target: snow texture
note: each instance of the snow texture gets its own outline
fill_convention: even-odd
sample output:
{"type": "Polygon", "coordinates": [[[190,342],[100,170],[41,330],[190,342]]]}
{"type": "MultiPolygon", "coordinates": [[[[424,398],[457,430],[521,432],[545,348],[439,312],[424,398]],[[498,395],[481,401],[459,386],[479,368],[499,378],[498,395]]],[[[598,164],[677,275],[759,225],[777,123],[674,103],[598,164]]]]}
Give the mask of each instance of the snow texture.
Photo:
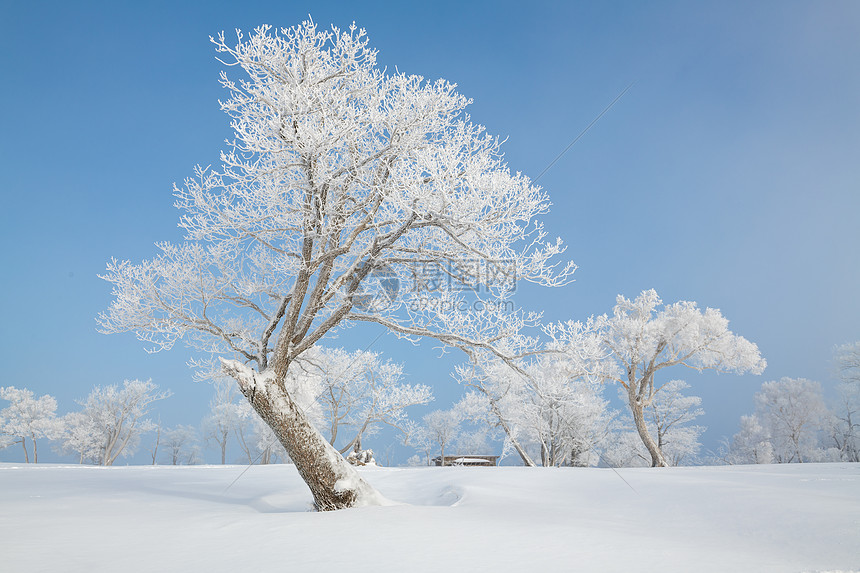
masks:
{"type": "Polygon", "coordinates": [[[222,572],[269,570],[278,563],[296,571],[571,571],[750,572],[857,571],[860,566],[860,464],[811,464],[618,470],[629,486],[610,469],[461,468],[363,469],[359,473],[385,496],[403,503],[322,513],[308,511],[312,498],[292,465],[252,466],[232,487],[227,486],[245,469],[238,466],[112,467],[1,464],[0,473],[0,551],[3,571],[121,571],[128,573],[158,570],[222,572]],[[354,560],[358,552],[373,559],[354,560]]]}

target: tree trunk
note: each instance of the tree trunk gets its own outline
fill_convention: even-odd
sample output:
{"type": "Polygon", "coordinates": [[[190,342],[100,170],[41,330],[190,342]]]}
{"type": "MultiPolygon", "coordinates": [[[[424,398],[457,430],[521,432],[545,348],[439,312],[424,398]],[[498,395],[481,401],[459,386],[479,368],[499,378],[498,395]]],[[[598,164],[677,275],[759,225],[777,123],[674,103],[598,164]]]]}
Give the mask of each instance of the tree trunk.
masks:
{"type": "Polygon", "coordinates": [[[651,457],[651,467],[668,467],[661,450],[648,431],[644,414],[644,407],[632,394],[629,398],[630,406],[637,431],[643,443],[647,449],[651,457]]]}
{"type": "Polygon", "coordinates": [[[363,505],[382,504],[384,500],[310,423],[302,410],[285,390],[274,382],[268,370],[261,374],[235,360],[221,360],[224,370],[238,382],[240,389],[255,410],[273,431],[285,449],[312,493],[316,509],[322,511],[341,509],[363,505]]]}
{"type": "Polygon", "coordinates": [[[21,439],[22,446],[24,450],[25,456],[25,463],[29,463],[29,454],[26,446],[26,442],[25,437],[22,436],[21,439]]]}

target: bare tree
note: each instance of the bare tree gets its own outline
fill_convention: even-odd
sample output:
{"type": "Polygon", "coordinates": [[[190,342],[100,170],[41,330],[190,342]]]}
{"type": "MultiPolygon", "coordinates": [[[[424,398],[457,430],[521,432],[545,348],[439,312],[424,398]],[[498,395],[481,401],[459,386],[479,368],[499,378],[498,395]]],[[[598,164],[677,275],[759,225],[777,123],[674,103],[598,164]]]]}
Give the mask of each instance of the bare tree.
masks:
{"type": "Polygon", "coordinates": [[[286,389],[286,376],[325,335],[346,323],[374,323],[404,337],[430,337],[471,354],[507,355],[504,342],[540,317],[510,310],[514,278],[553,286],[567,283],[575,265],[557,267],[556,256],[565,250],[560,241],[548,241],[536,217],[548,211],[548,197],[524,176],[507,170],[498,141],[470,122],[464,110],[470,102],[445,81],[424,82],[421,78],[379,69],[363,29],[321,31],[310,21],[272,35],[266,25],[232,46],[221,33],[213,42],[223,62],[247,74],[238,83],[222,73],[221,82],[231,95],[222,105],[236,134],[217,169],[200,168],[175,193],[187,242],[178,245],[161,243],[156,258],[139,264],[111,261],[103,278],[113,283],[115,300],[99,320],[104,332],[132,332],[156,349],[169,349],[180,338],[205,352],[215,351],[252,406],[279,438],[323,511],[374,502],[378,495],[319,433],[286,389]],[[453,288],[427,288],[422,280],[431,264],[445,281],[475,289],[466,295],[453,288]]]}

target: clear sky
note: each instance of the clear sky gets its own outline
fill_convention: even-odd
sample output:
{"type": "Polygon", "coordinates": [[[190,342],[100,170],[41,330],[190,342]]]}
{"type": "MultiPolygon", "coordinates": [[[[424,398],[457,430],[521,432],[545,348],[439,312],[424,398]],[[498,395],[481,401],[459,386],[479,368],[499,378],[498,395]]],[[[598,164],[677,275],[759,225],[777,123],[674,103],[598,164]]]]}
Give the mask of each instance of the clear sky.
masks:
{"type": "MultiPolygon", "coordinates": [[[[832,346],[860,338],[860,3],[854,2],[362,2],[4,2],[0,15],[2,136],[0,140],[1,238],[0,383],[55,395],[65,413],[94,386],[148,377],[176,394],[158,409],[167,424],[197,423],[205,412],[211,389],[192,382],[185,348],[148,356],[133,335],[98,335],[94,317],[110,303],[110,285],[96,278],[110,257],[136,261],[153,256],[155,240],[181,240],[170,186],[191,174],[194,165],[216,163],[223,139],[230,135],[226,116],[218,109],[220,65],[207,38],[224,29],[295,25],[310,14],[318,24],[365,27],[383,66],[458,83],[460,92],[473,99],[472,119],[509,140],[504,147],[510,167],[536,177],[614,97],[633,81],[633,87],[540,181],[554,202],[546,228],[569,243],[569,256],[580,266],[574,284],[555,290],[520,288],[517,305],[545,311],[546,320],[576,319],[611,311],[615,296],[655,288],[667,303],[682,299],[721,309],[735,331],[758,344],[769,365],[763,377],[678,372],[704,400],[707,447],[736,431],[739,416],[752,410],[752,396],[763,381],[791,375],[832,383],[832,346]]],[[[405,364],[411,381],[435,385],[438,407],[446,407],[463,392],[448,376],[458,356],[439,358],[430,346],[414,348],[385,335],[372,347],[405,364]]],[[[360,333],[332,342],[356,349],[376,334],[360,333]]]]}

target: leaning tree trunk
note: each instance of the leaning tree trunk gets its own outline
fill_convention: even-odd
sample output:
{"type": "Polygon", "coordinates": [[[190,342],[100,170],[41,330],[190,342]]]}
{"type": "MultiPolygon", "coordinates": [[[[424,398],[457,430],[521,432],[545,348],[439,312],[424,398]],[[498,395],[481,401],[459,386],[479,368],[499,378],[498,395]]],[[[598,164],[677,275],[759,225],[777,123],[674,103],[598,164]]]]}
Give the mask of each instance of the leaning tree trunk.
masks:
{"type": "Polygon", "coordinates": [[[384,498],[359,475],[356,471],[314,427],[308,420],[301,408],[284,389],[277,385],[267,371],[261,374],[237,361],[221,359],[224,370],[238,382],[240,389],[255,410],[273,431],[294,463],[301,476],[312,492],[316,509],[323,511],[383,503],[384,498]]]}
{"type": "Polygon", "coordinates": [[[651,467],[668,467],[662,452],[660,448],[648,431],[645,419],[644,411],[644,407],[632,394],[629,401],[635,425],[638,433],[643,443],[647,449],[651,457],[651,467]]]}

